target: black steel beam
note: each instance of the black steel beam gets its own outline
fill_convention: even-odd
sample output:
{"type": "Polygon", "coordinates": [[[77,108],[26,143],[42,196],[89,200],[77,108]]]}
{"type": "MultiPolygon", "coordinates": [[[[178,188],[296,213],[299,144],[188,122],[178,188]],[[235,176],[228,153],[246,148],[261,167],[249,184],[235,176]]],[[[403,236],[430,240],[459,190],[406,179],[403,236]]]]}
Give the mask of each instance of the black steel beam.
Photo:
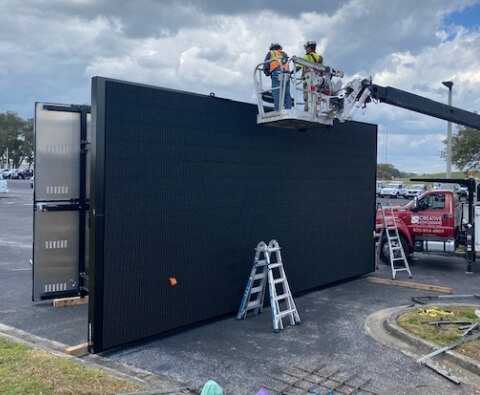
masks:
{"type": "Polygon", "coordinates": [[[90,226],[89,275],[88,339],[89,351],[95,353],[103,350],[104,282],[104,243],[105,221],[104,215],[105,211],[105,121],[106,79],[101,77],[93,77],[92,82],[92,108],[91,119],[92,131],[91,154],[91,173],[90,226]]]}
{"type": "Polygon", "coordinates": [[[46,104],[42,107],[46,110],[51,111],[55,111],[76,112],[90,112],[90,106],[86,105],[77,105],[73,104],[69,105],[60,105],[50,104],[46,104]]]}
{"type": "Polygon", "coordinates": [[[454,123],[480,130],[480,115],[475,113],[441,103],[392,87],[385,87],[374,84],[372,84],[370,88],[372,92],[372,97],[381,102],[410,110],[428,115],[454,123]]]}

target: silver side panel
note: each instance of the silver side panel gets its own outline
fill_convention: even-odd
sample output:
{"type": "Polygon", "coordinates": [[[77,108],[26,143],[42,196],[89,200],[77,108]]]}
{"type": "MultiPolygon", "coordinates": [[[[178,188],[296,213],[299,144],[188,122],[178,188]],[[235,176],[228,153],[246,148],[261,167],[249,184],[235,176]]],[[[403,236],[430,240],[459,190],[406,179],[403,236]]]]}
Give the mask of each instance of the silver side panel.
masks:
{"type": "Polygon", "coordinates": [[[34,240],[34,286],[33,288],[34,300],[40,300],[47,294],[52,292],[69,291],[74,291],[78,289],[78,234],[79,218],[78,211],[40,211],[36,210],[34,218],[35,235],[34,240]]]}
{"type": "Polygon", "coordinates": [[[79,198],[79,169],[80,147],[80,113],[61,111],[44,111],[42,103],[37,103],[35,115],[35,200],[40,201],[66,201],[79,198]]]}
{"type": "MultiPolygon", "coordinates": [[[[33,275],[33,300],[37,301],[54,297],[60,292],[79,293],[79,210],[66,207],[73,201],[77,201],[80,197],[80,113],[71,111],[44,110],[44,103],[37,103],[35,110],[35,157],[34,218],[33,275]],[[52,206],[56,206],[55,211],[48,211],[52,206]],[[65,210],[61,209],[65,204],[65,210]]],[[[87,153],[86,186],[86,196],[88,200],[90,189],[89,185],[90,171],[89,157],[87,153]]],[[[91,116],[87,114],[87,141],[91,139],[91,116]]],[[[88,259],[88,219],[87,217],[85,257],[88,259]]],[[[84,263],[88,268],[88,260],[84,263]]],[[[65,106],[66,110],[71,106],[65,106]]]]}

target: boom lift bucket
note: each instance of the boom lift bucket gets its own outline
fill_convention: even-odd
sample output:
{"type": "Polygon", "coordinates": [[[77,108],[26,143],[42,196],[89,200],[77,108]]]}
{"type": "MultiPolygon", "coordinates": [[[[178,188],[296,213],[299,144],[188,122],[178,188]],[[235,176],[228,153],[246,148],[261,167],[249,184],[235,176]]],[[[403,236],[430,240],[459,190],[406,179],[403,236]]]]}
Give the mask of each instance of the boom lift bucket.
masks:
{"type": "Polygon", "coordinates": [[[327,67],[294,56],[288,60],[288,71],[283,71],[280,75],[280,85],[276,88],[272,89],[264,74],[264,63],[258,64],[254,71],[254,81],[258,105],[257,124],[263,124],[293,129],[303,129],[316,127],[320,124],[332,126],[335,118],[341,122],[351,120],[357,109],[365,105],[370,99],[370,89],[371,81],[356,79],[343,86],[340,79],[344,76],[344,72],[327,67]],[[291,83],[291,94],[293,102],[291,108],[287,109],[284,104],[285,94],[288,79],[291,83]],[[279,90],[279,111],[274,111],[273,107],[265,107],[264,102],[273,103],[273,90],[279,90]],[[308,106],[305,105],[304,96],[308,101],[308,106]]]}

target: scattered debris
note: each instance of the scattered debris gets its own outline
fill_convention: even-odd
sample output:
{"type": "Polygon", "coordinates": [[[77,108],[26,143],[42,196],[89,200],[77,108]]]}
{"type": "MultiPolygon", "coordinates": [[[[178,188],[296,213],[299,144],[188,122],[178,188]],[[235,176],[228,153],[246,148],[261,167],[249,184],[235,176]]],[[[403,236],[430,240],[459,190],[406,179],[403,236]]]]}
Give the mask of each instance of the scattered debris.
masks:
{"type": "Polygon", "coordinates": [[[265,388],[272,391],[272,395],[277,394],[283,395],[310,394],[317,394],[322,393],[326,389],[335,393],[342,394],[370,394],[377,395],[377,393],[366,387],[371,378],[365,380],[358,378],[356,373],[352,374],[341,372],[339,368],[334,369],[327,367],[327,364],[320,364],[317,368],[310,370],[299,367],[294,367],[294,372],[283,372],[282,377],[270,376],[274,380],[282,384],[282,388],[276,388],[265,385],[261,385],[265,388]]]}
{"type": "Polygon", "coordinates": [[[416,296],[411,298],[413,302],[420,304],[425,304],[429,302],[430,300],[435,299],[443,299],[464,298],[479,298],[480,300],[480,295],[472,294],[459,294],[457,295],[439,295],[429,296],[431,295],[423,296],[416,296]]]}
{"type": "Polygon", "coordinates": [[[453,293],[452,288],[442,286],[438,286],[418,283],[402,281],[385,279],[377,277],[367,277],[367,281],[380,284],[400,286],[403,287],[419,289],[449,294],[453,293]]]}
{"type": "Polygon", "coordinates": [[[418,359],[417,358],[417,363],[421,364],[428,359],[432,357],[454,348],[459,345],[472,340],[476,339],[480,337],[480,331],[476,334],[471,336],[466,337],[451,344],[441,348],[437,350],[418,359]]]}
{"type": "Polygon", "coordinates": [[[438,316],[453,316],[453,312],[449,311],[440,310],[439,308],[435,307],[428,309],[418,309],[417,311],[417,315],[434,318],[438,316]]]}
{"type": "Polygon", "coordinates": [[[458,329],[466,329],[464,333],[460,336],[470,336],[474,330],[480,330],[480,325],[479,323],[475,323],[467,327],[461,327],[458,329]]]}
{"type": "MultiPolygon", "coordinates": [[[[445,325],[470,325],[473,323],[466,321],[461,321],[443,320],[438,321],[433,321],[421,322],[421,324],[425,324],[434,325],[439,329],[446,329],[445,325]]],[[[460,330],[464,327],[459,327],[460,330]]]]}
{"type": "Polygon", "coordinates": [[[86,355],[89,354],[88,349],[88,343],[86,342],[84,343],[83,343],[66,348],[64,351],[66,354],[77,357],[81,357],[86,355]]]}
{"type": "Polygon", "coordinates": [[[53,301],[53,307],[60,307],[78,305],[88,304],[88,296],[82,297],[78,296],[78,297],[63,298],[55,299],[53,301]]]}
{"type": "Polygon", "coordinates": [[[451,374],[451,372],[444,367],[437,364],[431,361],[427,361],[422,364],[427,367],[456,384],[459,385],[461,384],[461,381],[455,376],[451,374]]]}

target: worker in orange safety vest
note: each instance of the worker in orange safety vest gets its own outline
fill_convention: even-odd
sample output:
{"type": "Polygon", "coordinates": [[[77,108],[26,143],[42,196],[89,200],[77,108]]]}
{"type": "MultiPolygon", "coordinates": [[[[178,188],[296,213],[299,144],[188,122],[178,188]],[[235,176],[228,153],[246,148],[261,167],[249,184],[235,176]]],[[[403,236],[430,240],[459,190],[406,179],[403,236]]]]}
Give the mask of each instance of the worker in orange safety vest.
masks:
{"type": "Polygon", "coordinates": [[[274,110],[277,111],[280,109],[280,85],[284,78],[286,77],[284,97],[284,105],[285,109],[290,109],[292,104],[290,92],[290,73],[288,65],[288,55],[282,50],[282,46],[277,43],[272,43],[269,49],[270,49],[265,58],[264,65],[264,74],[271,77],[272,81],[272,94],[274,102],[274,110]]]}

